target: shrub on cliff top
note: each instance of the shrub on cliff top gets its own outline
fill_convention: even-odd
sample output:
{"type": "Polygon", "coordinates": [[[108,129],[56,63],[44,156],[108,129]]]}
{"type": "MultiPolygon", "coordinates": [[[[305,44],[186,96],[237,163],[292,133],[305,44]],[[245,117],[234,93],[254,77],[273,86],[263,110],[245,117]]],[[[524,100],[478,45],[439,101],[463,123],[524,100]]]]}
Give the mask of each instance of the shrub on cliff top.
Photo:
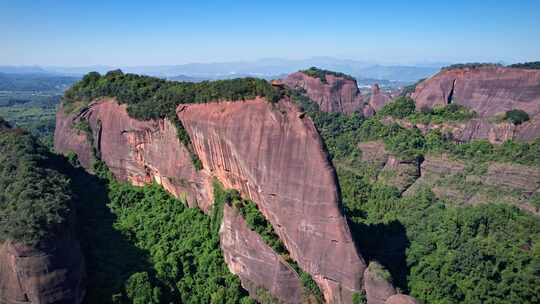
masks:
{"type": "Polygon", "coordinates": [[[517,109],[512,109],[514,110],[507,111],[505,114],[504,119],[510,122],[515,125],[518,125],[529,120],[529,115],[525,111],[517,109]]]}
{"type": "Polygon", "coordinates": [[[66,91],[63,100],[64,105],[80,101],[87,103],[97,98],[104,97],[116,97],[119,102],[127,104],[130,116],[142,120],[155,119],[176,116],[176,108],[179,104],[192,103],[204,103],[213,101],[250,99],[258,96],[265,97],[270,101],[274,102],[279,99],[279,91],[265,80],[253,78],[240,78],[228,80],[206,81],[197,83],[169,81],[158,78],[133,74],[125,74],[119,70],[114,70],[102,75],[96,72],[89,73],[80,81],[66,91]]]}
{"type": "Polygon", "coordinates": [[[299,71],[309,76],[320,79],[322,83],[327,83],[326,76],[327,75],[331,75],[342,78],[354,81],[356,81],[355,78],[349,75],[343,73],[337,72],[321,69],[314,67],[310,67],[309,69],[299,71]]]}
{"type": "Polygon", "coordinates": [[[231,100],[229,101],[250,99],[260,96],[271,102],[277,102],[282,93],[265,80],[253,78],[240,78],[228,80],[206,81],[198,83],[169,81],[158,78],[133,74],[125,74],[118,69],[101,76],[98,72],[91,72],[84,76],[83,79],[66,91],[63,100],[64,111],[68,113],[100,97],[114,97],[120,102],[128,105],[127,110],[130,117],[143,120],[167,118],[176,125],[179,140],[187,147],[191,155],[192,161],[196,169],[202,169],[202,164],[192,149],[190,139],[176,114],[177,105],[191,103],[205,103],[214,101],[231,100]]]}
{"type": "Polygon", "coordinates": [[[32,244],[56,235],[66,229],[66,225],[70,212],[70,207],[72,196],[68,179],[62,172],[62,168],[56,156],[53,155],[31,135],[24,130],[7,128],[0,131],[0,240],[12,240],[32,244]]]}
{"type": "Polygon", "coordinates": [[[404,118],[414,113],[416,108],[415,107],[415,101],[408,97],[397,97],[394,101],[387,104],[377,113],[381,116],[391,116],[395,118],[404,118]]]}
{"type": "Polygon", "coordinates": [[[508,66],[512,68],[531,69],[540,69],[540,61],[536,61],[535,62],[531,62],[519,63],[510,65],[508,66]]]}

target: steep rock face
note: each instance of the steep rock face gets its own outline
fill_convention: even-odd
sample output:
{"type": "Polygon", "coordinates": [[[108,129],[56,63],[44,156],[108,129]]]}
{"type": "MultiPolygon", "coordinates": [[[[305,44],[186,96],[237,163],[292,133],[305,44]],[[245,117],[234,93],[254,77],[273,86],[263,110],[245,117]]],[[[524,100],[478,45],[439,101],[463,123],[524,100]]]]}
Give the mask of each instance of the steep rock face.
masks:
{"type": "Polygon", "coordinates": [[[396,294],[396,291],[392,284],[387,280],[386,280],[380,272],[382,268],[377,262],[370,262],[369,268],[366,268],[364,275],[364,287],[366,294],[367,304],[385,304],[385,301],[391,296],[396,294]]]}
{"type": "Polygon", "coordinates": [[[357,86],[356,81],[328,74],[326,76],[327,83],[323,83],[319,78],[311,77],[301,72],[297,72],[289,75],[283,81],[285,85],[293,89],[302,89],[310,99],[317,103],[321,111],[329,112],[352,113],[356,111],[362,111],[364,107],[364,102],[357,86]]]}
{"type": "Polygon", "coordinates": [[[415,299],[409,296],[401,294],[397,294],[392,296],[391,296],[386,300],[385,304],[419,304],[419,302],[415,299]]]}
{"type": "Polygon", "coordinates": [[[67,154],[68,152],[72,152],[76,154],[81,165],[85,168],[91,168],[94,159],[93,154],[92,147],[86,133],[76,129],[74,125],[80,121],[80,115],[86,111],[85,109],[70,115],[66,114],[61,107],[56,114],[56,122],[54,138],[54,147],[57,152],[67,154]]]}
{"type": "Polygon", "coordinates": [[[392,100],[392,96],[389,94],[381,91],[379,85],[375,83],[372,87],[371,94],[369,102],[369,104],[374,111],[376,112],[380,110],[384,105],[388,103],[392,100]]]}
{"type": "Polygon", "coordinates": [[[84,276],[84,264],[78,242],[66,236],[66,238],[44,242],[38,246],[29,246],[8,241],[0,245],[0,303],[65,304],[81,303],[85,295],[84,276]]]}
{"type": "Polygon", "coordinates": [[[258,299],[259,288],[262,288],[268,292],[283,303],[302,303],[302,284],[296,272],[277,254],[266,244],[256,232],[250,230],[242,216],[232,207],[225,205],[223,212],[223,220],[220,231],[220,243],[224,256],[226,262],[230,270],[241,278],[242,285],[247,290],[253,298],[258,299]]]}
{"type": "Polygon", "coordinates": [[[218,178],[226,187],[239,189],[243,195],[256,202],[262,212],[271,223],[292,256],[304,270],[312,275],[321,288],[326,299],[333,303],[350,303],[353,292],[360,290],[365,263],[355,248],[347,223],[341,212],[334,171],[326,157],[317,131],[309,118],[302,118],[296,106],[286,99],[272,105],[261,98],[242,102],[228,102],[179,106],[177,113],[188,132],[205,169],[218,178]]]}
{"type": "Polygon", "coordinates": [[[93,103],[89,107],[78,113],[66,116],[61,109],[57,116],[57,128],[55,132],[55,148],[58,152],[65,153],[72,151],[78,154],[81,163],[84,167],[89,168],[92,160],[92,148],[89,143],[94,142],[94,149],[100,153],[100,157],[107,165],[117,179],[131,182],[136,185],[142,185],[155,181],[177,197],[186,194],[186,198],[190,206],[197,206],[206,212],[212,203],[211,178],[203,172],[196,171],[191,161],[189,153],[177,138],[175,127],[167,120],[141,121],[129,117],[125,105],[120,105],[113,99],[104,99],[93,103]],[[81,120],[88,122],[93,132],[93,140],[88,140],[86,133],[76,130],[72,126],[81,120]]]}
{"type": "Polygon", "coordinates": [[[469,68],[446,70],[417,85],[412,97],[416,102],[417,108],[430,107],[437,105],[445,105],[451,102],[465,106],[475,111],[482,117],[491,117],[512,109],[521,109],[534,116],[540,112],[540,71],[500,67],[481,67],[479,68],[469,68]]]}

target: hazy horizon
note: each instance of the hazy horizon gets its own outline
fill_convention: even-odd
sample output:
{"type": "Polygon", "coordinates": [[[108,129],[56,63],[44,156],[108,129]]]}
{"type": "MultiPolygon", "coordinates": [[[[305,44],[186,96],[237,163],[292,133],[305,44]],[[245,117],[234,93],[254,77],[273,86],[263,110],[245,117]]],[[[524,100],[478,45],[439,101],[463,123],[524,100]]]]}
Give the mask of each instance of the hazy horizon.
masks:
{"type": "Polygon", "coordinates": [[[63,0],[55,1],[38,1],[22,0],[17,2],[5,1],[0,4],[0,38],[4,42],[0,50],[0,65],[77,67],[97,65],[114,66],[153,66],[195,63],[247,62],[268,58],[278,58],[296,60],[321,56],[363,61],[386,65],[412,65],[437,62],[517,62],[538,60],[540,52],[540,41],[532,38],[540,36],[540,1],[517,1],[506,3],[496,1],[439,3],[432,1],[361,3],[354,1],[343,1],[339,3],[298,1],[291,3],[279,0],[265,2],[229,1],[160,1],[153,3],[138,1],[95,1],[84,3],[63,0]]]}

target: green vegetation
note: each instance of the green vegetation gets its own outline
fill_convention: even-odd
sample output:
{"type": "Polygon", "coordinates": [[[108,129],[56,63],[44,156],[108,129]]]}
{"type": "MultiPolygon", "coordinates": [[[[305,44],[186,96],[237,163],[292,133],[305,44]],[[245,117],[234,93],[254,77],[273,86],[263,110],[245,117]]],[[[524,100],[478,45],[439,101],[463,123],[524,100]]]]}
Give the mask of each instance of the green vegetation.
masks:
{"type": "Polygon", "coordinates": [[[320,79],[322,83],[327,83],[326,76],[327,75],[333,75],[333,76],[342,78],[350,80],[356,81],[355,78],[349,75],[342,73],[327,70],[321,69],[314,67],[310,67],[309,69],[299,71],[309,76],[320,79]]]}
{"type": "Polygon", "coordinates": [[[58,93],[52,93],[18,92],[9,91],[5,92],[0,92],[0,115],[10,122],[15,126],[23,128],[27,130],[44,143],[47,147],[52,148],[54,128],[55,128],[55,121],[56,107],[61,99],[58,93]]]}
{"type": "Polygon", "coordinates": [[[429,123],[440,124],[447,122],[455,122],[466,121],[476,117],[476,113],[472,111],[461,105],[455,104],[450,104],[446,106],[442,106],[431,108],[433,109],[426,108],[412,114],[407,117],[408,120],[414,123],[418,123],[429,124],[429,123]]]}
{"type": "MultiPolygon", "coordinates": [[[[336,167],[345,213],[348,219],[356,242],[367,260],[377,260],[390,272],[393,282],[398,288],[426,303],[540,303],[540,221],[535,217],[507,204],[492,203],[475,206],[457,206],[452,202],[439,199],[428,189],[420,189],[413,195],[402,197],[397,189],[383,184],[376,179],[378,169],[360,161],[358,152],[350,153],[360,141],[379,140],[384,142],[387,150],[403,158],[416,158],[421,160],[424,155],[445,153],[473,165],[472,172],[485,170],[485,163],[492,161],[509,162],[540,166],[540,140],[528,144],[509,141],[497,147],[484,140],[457,144],[447,135],[432,131],[424,135],[416,128],[406,129],[395,124],[386,125],[381,122],[382,115],[367,119],[350,116],[316,112],[308,99],[292,95],[294,100],[308,111],[321,135],[336,167]]],[[[457,120],[468,116],[459,109],[449,109],[437,110],[432,113],[411,112],[410,102],[402,98],[402,103],[387,110],[390,115],[406,117],[425,115],[430,115],[429,121],[441,119],[445,121],[450,116],[457,120]]],[[[354,294],[353,303],[364,303],[365,297],[361,294],[354,294]]]]}
{"type": "Polygon", "coordinates": [[[77,194],[82,200],[76,207],[81,219],[81,241],[87,264],[88,280],[87,303],[232,303],[250,303],[246,293],[241,287],[238,278],[230,273],[224,262],[220,248],[218,231],[221,220],[222,195],[215,192],[216,202],[211,216],[204,215],[199,209],[186,207],[184,203],[174,198],[158,185],[139,187],[116,181],[102,162],[98,161],[94,169],[98,176],[92,176],[77,168],[71,173],[77,194]]]}
{"type": "Polygon", "coordinates": [[[390,116],[396,118],[404,118],[415,113],[415,102],[411,98],[405,97],[397,97],[394,101],[387,104],[378,112],[378,115],[383,116],[390,116]]]}
{"type": "Polygon", "coordinates": [[[502,67],[502,65],[498,63],[464,63],[462,64],[455,64],[445,67],[444,67],[440,70],[445,70],[462,69],[466,68],[473,69],[484,67],[502,67]]]}
{"type": "Polygon", "coordinates": [[[175,124],[180,141],[187,147],[190,152],[193,162],[197,169],[201,169],[202,165],[194,152],[188,135],[177,116],[176,111],[178,105],[190,103],[203,103],[215,101],[240,100],[251,99],[258,96],[264,97],[271,102],[276,102],[280,97],[281,92],[263,79],[249,78],[213,81],[205,81],[196,83],[167,81],[157,78],[132,74],[125,74],[118,70],[109,72],[103,76],[96,72],[91,72],[65,92],[63,102],[66,112],[73,111],[100,97],[114,97],[120,102],[128,105],[127,111],[131,117],[142,120],[166,118],[175,124]]]}
{"type": "Polygon", "coordinates": [[[0,118],[0,241],[9,239],[29,244],[34,244],[52,237],[56,236],[70,228],[68,224],[71,213],[72,195],[68,178],[62,172],[62,165],[58,158],[52,154],[29,133],[20,129],[11,129],[4,120],[0,118]]]}
{"type": "Polygon", "coordinates": [[[540,61],[536,61],[535,62],[531,62],[519,63],[510,65],[508,66],[512,68],[531,69],[540,69],[540,61]]]}
{"type": "Polygon", "coordinates": [[[515,125],[518,125],[529,120],[529,115],[525,111],[517,109],[512,109],[514,110],[510,110],[505,113],[504,119],[510,122],[515,125]]]}
{"type": "Polygon", "coordinates": [[[473,111],[471,111],[465,107],[457,104],[452,104],[431,108],[423,108],[417,111],[414,100],[408,97],[398,97],[392,102],[385,105],[377,114],[377,116],[382,117],[388,116],[399,119],[405,119],[413,123],[419,123],[426,124],[433,123],[438,124],[446,122],[465,121],[474,118],[477,114],[473,111]]]}
{"type": "Polygon", "coordinates": [[[367,301],[366,297],[364,293],[357,292],[353,294],[352,299],[352,303],[355,304],[366,304],[367,302],[367,301]]]}

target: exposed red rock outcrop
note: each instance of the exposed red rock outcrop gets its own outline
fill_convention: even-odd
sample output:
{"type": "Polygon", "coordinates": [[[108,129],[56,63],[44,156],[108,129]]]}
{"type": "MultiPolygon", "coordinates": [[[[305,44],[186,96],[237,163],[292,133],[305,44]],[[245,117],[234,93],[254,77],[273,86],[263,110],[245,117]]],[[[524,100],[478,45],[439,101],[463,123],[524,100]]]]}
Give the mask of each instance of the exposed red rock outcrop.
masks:
{"type": "Polygon", "coordinates": [[[175,127],[168,120],[140,121],[129,117],[126,110],[126,106],[117,104],[114,99],[104,99],[93,103],[80,113],[67,116],[60,110],[57,116],[57,128],[55,132],[55,148],[59,153],[76,152],[83,167],[90,168],[92,160],[92,149],[89,143],[93,142],[96,150],[100,152],[100,157],[119,180],[129,181],[136,185],[143,185],[155,181],[162,185],[167,190],[177,197],[185,195],[190,206],[199,206],[202,210],[207,211],[212,201],[211,178],[202,171],[198,172],[192,164],[189,153],[177,138],[175,127]],[[93,132],[93,140],[89,140],[84,132],[73,129],[73,125],[81,119],[88,121],[93,132]]]}
{"type": "Polygon", "coordinates": [[[475,111],[482,117],[491,117],[512,109],[521,109],[527,112],[532,116],[540,113],[540,70],[532,70],[487,66],[487,67],[454,69],[442,71],[429,79],[417,85],[416,89],[412,96],[415,100],[418,109],[425,107],[432,107],[436,105],[445,105],[451,102],[465,106],[475,111]]]}
{"type": "Polygon", "coordinates": [[[391,296],[386,300],[385,304],[419,304],[419,302],[415,299],[409,296],[402,294],[397,294],[392,296],[391,296]]]}
{"type": "Polygon", "coordinates": [[[31,246],[7,241],[0,245],[0,303],[65,304],[81,303],[85,295],[84,276],[84,264],[78,242],[70,238],[66,237],[62,239],[43,242],[38,246],[31,246]]]}
{"type": "Polygon", "coordinates": [[[257,288],[262,288],[268,292],[282,303],[301,303],[303,289],[301,281],[295,271],[277,254],[268,246],[256,232],[250,230],[240,213],[232,207],[225,205],[223,212],[223,220],[220,231],[220,243],[224,256],[225,260],[231,271],[240,277],[243,287],[249,291],[251,297],[257,299],[260,292],[257,288]]]}
{"type": "Polygon", "coordinates": [[[303,269],[312,274],[327,299],[332,303],[351,303],[352,293],[360,290],[365,263],[357,251],[345,219],[341,212],[334,171],[325,154],[318,134],[310,119],[301,115],[296,107],[289,100],[283,100],[276,104],[272,104],[263,99],[233,102],[185,105],[178,106],[178,115],[190,136],[194,147],[205,169],[197,172],[193,167],[187,151],[179,142],[173,125],[165,120],[151,121],[139,121],[129,117],[124,105],[119,105],[112,99],[104,99],[92,104],[80,114],[67,116],[59,113],[55,143],[56,150],[63,153],[73,151],[80,155],[89,155],[90,144],[84,144],[85,134],[72,129],[73,124],[82,118],[88,121],[93,131],[94,146],[116,177],[137,184],[150,183],[154,178],[173,194],[187,193],[190,204],[208,210],[211,201],[210,178],[216,176],[227,188],[235,188],[254,201],[269,220],[293,257],[303,269]],[[74,135],[74,142],[68,138],[74,135]]]}
{"type": "Polygon", "coordinates": [[[376,112],[380,110],[385,104],[389,103],[392,99],[392,95],[383,91],[382,93],[378,84],[373,84],[375,85],[372,85],[371,95],[369,100],[369,104],[374,111],[376,112]]]}
{"type": "Polygon", "coordinates": [[[307,75],[301,72],[297,72],[287,76],[283,81],[286,86],[293,89],[302,89],[310,99],[317,103],[321,111],[329,112],[352,113],[356,111],[362,111],[364,107],[364,101],[361,95],[355,80],[348,79],[330,74],[326,75],[326,83],[324,83],[318,78],[307,75]]]}
{"type": "Polygon", "coordinates": [[[383,272],[385,271],[379,263],[375,262],[370,262],[369,267],[365,269],[364,278],[364,287],[366,294],[367,304],[385,304],[385,301],[391,296],[396,294],[396,291],[392,284],[384,276],[383,272]]]}
{"type": "Polygon", "coordinates": [[[350,303],[354,292],[360,290],[365,263],[356,250],[346,221],[340,209],[334,171],[326,156],[319,136],[309,117],[299,118],[299,111],[291,102],[285,99],[276,104],[271,104],[262,99],[241,102],[228,102],[204,104],[182,105],[178,107],[178,115],[190,135],[193,145],[205,168],[220,180],[226,187],[239,189],[243,195],[256,202],[262,212],[271,223],[292,256],[304,270],[311,273],[330,303],[350,303]]]}

